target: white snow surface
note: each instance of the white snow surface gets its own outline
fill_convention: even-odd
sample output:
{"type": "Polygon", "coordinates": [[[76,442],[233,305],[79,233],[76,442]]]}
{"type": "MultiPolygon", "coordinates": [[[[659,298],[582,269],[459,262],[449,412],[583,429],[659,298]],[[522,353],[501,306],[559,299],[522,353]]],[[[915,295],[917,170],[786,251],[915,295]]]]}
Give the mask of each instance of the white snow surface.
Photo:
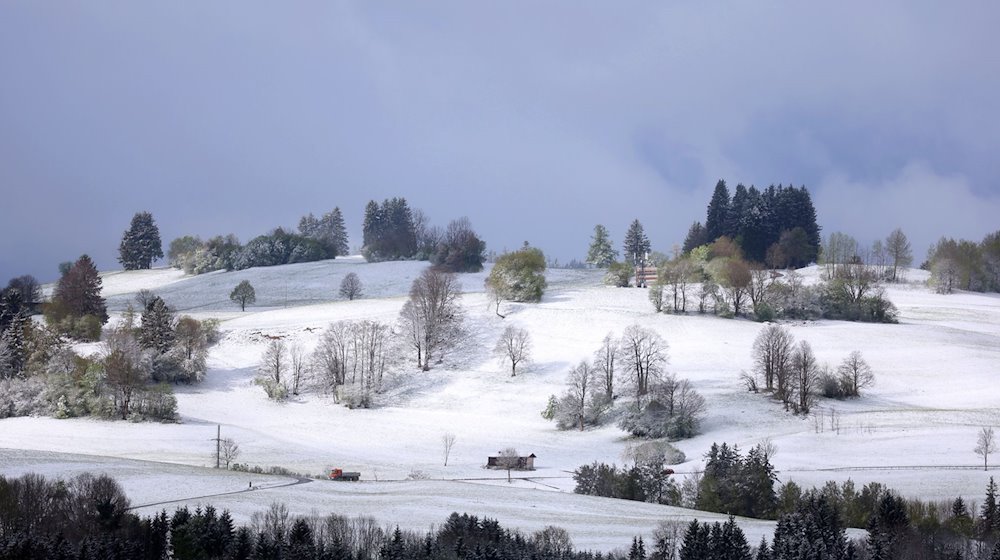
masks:
{"type": "MultiPolygon", "coordinates": [[[[888,286],[888,295],[901,311],[899,325],[876,325],[829,321],[784,323],[797,339],[809,341],[819,360],[834,368],[851,350],[860,350],[876,373],[877,383],[857,400],[822,400],[812,416],[794,416],[764,396],[747,393],[738,380],[739,372],[752,369],[751,346],[762,324],[707,316],[655,314],[644,290],[603,287],[600,271],[550,270],[548,291],[540,304],[504,304],[506,319],[498,318],[481,290],[487,271],[460,276],[469,338],[430,372],[417,372],[407,360],[393,377],[378,409],[350,411],[323,394],[306,393],[283,403],[272,403],[251,381],[268,336],[284,336],[311,350],[327,323],[347,319],[395,320],[410,285],[427,263],[411,262],[369,264],[355,258],[189,277],[168,269],[104,274],[105,293],[113,310],[121,311],[138,289],[150,289],[182,313],[222,319],[223,340],[210,351],[208,378],[202,384],[176,387],[181,423],[173,424],[110,422],[87,419],[17,418],[0,420],[0,474],[15,475],[31,470],[64,477],[83,470],[105,470],[122,479],[134,504],[207,502],[197,497],[244,489],[250,475],[212,470],[216,426],[242,446],[239,461],[317,475],[332,467],[362,471],[363,483],[317,482],[215,497],[207,500],[243,519],[277,498],[295,512],[369,514],[387,523],[421,530],[442,522],[451,510],[495,517],[504,524],[531,532],[551,523],[568,529],[578,547],[607,550],[628,545],[634,534],[649,538],[658,519],[713,520],[721,516],[668,507],[572,494],[572,469],[596,461],[623,463],[622,452],[633,440],[614,425],[583,431],[559,431],[540,415],[550,394],[562,394],[568,369],[590,357],[608,332],[618,335],[634,322],[656,329],[670,344],[669,370],[692,381],[709,405],[700,436],[675,443],[689,461],[674,467],[679,476],[699,470],[712,442],[738,444],[744,450],[769,438],[777,447],[778,477],[808,487],[830,480],[881,481],[905,495],[927,499],[980,499],[989,476],[973,449],[980,426],[1000,424],[1000,298],[995,294],[936,294],[925,286],[926,273],[909,270],[909,283],[888,286]],[[502,369],[489,350],[508,323],[528,329],[533,341],[533,363],[514,378],[502,369]],[[537,456],[537,469],[508,484],[505,473],[483,469],[486,457],[508,446],[537,456]],[[257,304],[240,313],[228,299],[228,292],[244,278],[256,287],[257,304]],[[349,302],[335,299],[341,277],[355,271],[364,285],[365,298],[349,302]],[[442,436],[447,431],[458,436],[447,467],[443,466],[442,436]],[[432,480],[406,480],[416,470],[432,480]],[[840,428],[830,426],[834,413],[840,428]]],[[[751,543],[774,530],[771,523],[741,519],[751,543]]],[[[254,485],[273,486],[288,481],[257,476],[254,485]]],[[[819,278],[814,267],[800,271],[809,282],[819,278]]]]}

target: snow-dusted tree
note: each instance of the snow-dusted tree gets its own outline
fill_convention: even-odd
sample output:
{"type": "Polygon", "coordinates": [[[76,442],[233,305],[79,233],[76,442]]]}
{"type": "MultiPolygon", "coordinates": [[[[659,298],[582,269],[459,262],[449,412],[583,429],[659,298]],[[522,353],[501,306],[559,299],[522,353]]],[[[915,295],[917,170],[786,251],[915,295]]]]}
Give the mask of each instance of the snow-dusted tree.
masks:
{"type": "Polygon", "coordinates": [[[362,295],[362,284],[357,274],[353,272],[349,272],[342,280],[340,285],[339,292],[340,296],[349,300],[356,299],[362,295]]]}
{"type": "Polygon", "coordinates": [[[482,270],[485,257],[485,244],[474,231],[468,218],[464,217],[451,221],[430,257],[430,261],[435,267],[448,272],[478,272],[482,270]]]}
{"type": "Polygon", "coordinates": [[[594,229],[587,255],[586,262],[598,268],[606,268],[615,261],[618,255],[617,251],[613,249],[608,232],[605,226],[601,224],[596,224],[594,229]]]}
{"type": "Polygon", "coordinates": [[[656,313],[659,313],[663,311],[665,297],[664,290],[664,282],[658,280],[649,286],[648,291],[648,298],[656,313]]]}
{"type": "Polygon", "coordinates": [[[18,376],[20,369],[16,367],[14,358],[15,354],[8,339],[6,331],[0,337],[0,379],[10,379],[18,376]]]}
{"type": "Polygon", "coordinates": [[[134,338],[132,326],[126,322],[120,325],[110,334],[105,342],[105,355],[102,361],[106,383],[113,390],[115,411],[125,420],[132,411],[132,405],[134,398],[148,382],[151,372],[149,361],[144,357],[139,342],[134,338]]]}
{"type": "Polygon", "coordinates": [[[335,394],[336,387],[345,384],[352,339],[350,322],[340,321],[330,325],[323,333],[312,355],[312,368],[323,382],[325,388],[335,394]]]}
{"type": "Polygon", "coordinates": [[[556,417],[557,426],[562,429],[577,427],[582,431],[587,423],[595,423],[600,410],[600,406],[595,406],[594,398],[597,388],[599,371],[590,364],[587,360],[583,360],[570,371],[567,379],[568,391],[558,403],[556,417]]]}
{"type": "Polygon", "coordinates": [[[444,466],[447,466],[451,451],[456,441],[456,435],[450,432],[446,432],[446,433],[442,435],[442,439],[444,456],[444,466]]]}
{"type": "Polygon", "coordinates": [[[176,335],[174,316],[167,306],[163,299],[154,295],[148,303],[141,316],[141,324],[138,334],[138,339],[143,348],[151,349],[160,354],[164,354],[170,350],[174,344],[176,335]]]}
{"type": "Polygon", "coordinates": [[[512,377],[516,375],[517,367],[530,361],[531,345],[531,340],[530,333],[525,329],[512,325],[508,325],[504,330],[494,346],[494,353],[505,367],[509,364],[512,377]]]}
{"type": "Polygon", "coordinates": [[[497,466],[507,470],[508,478],[508,482],[511,482],[511,470],[520,467],[520,455],[516,448],[508,447],[498,452],[497,466]]]}
{"type": "Polygon", "coordinates": [[[243,280],[233,290],[230,295],[230,299],[241,306],[241,311],[245,311],[246,305],[253,304],[256,300],[255,290],[248,280],[243,280]]]}
{"type": "Polygon", "coordinates": [[[163,257],[162,245],[158,229],[150,212],[140,212],[135,214],[131,221],[129,229],[124,232],[119,249],[119,261],[126,270],[150,269],[153,261],[163,257]]]}
{"type": "Polygon", "coordinates": [[[890,281],[895,282],[900,279],[899,269],[907,267],[912,263],[913,259],[911,246],[906,236],[900,228],[896,228],[888,236],[885,243],[886,251],[891,262],[891,272],[889,276],[890,281]]]}
{"type": "Polygon", "coordinates": [[[984,461],[984,470],[988,470],[988,456],[998,450],[998,446],[995,437],[993,427],[987,426],[981,428],[978,434],[977,444],[974,450],[976,454],[982,456],[984,461]]]}
{"type": "Polygon", "coordinates": [[[322,227],[329,233],[330,237],[329,241],[332,249],[334,249],[337,256],[343,256],[349,254],[349,241],[342,213],[339,207],[335,207],[333,211],[324,215],[321,221],[322,227]]]}
{"type": "Polygon", "coordinates": [[[820,376],[820,367],[808,342],[803,340],[794,351],[791,361],[791,377],[794,399],[791,403],[795,412],[808,413],[815,398],[815,392],[820,376]]]}
{"type": "Polygon", "coordinates": [[[860,390],[873,384],[875,380],[874,374],[870,366],[864,359],[860,351],[854,350],[840,364],[837,371],[840,385],[844,395],[854,397],[860,396],[860,390]]]}
{"type": "Polygon", "coordinates": [[[667,373],[650,386],[647,405],[630,407],[620,421],[620,426],[638,437],[657,438],[665,437],[676,438],[683,438],[695,435],[705,409],[705,402],[703,397],[695,391],[688,380],[679,380],[672,374],[667,373]]]}
{"type": "Polygon", "coordinates": [[[545,257],[541,250],[527,245],[517,251],[503,254],[498,258],[485,282],[486,289],[496,303],[497,312],[499,316],[499,303],[504,300],[519,302],[536,302],[540,301],[547,283],[545,278],[546,264],[545,257]]]}
{"type": "Polygon", "coordinates": [[[776,324],[769,324],[761,330],[754,342],[752,352],[755,373],[763,378],[766,391],[776,391],[776,397],[785,402],[788,391],[788,380],[794,346],[794,338],[786,328],[776,324]]]}
{"type": "Polygon", "coordinates": [[[650,243],[648,238],[644,232],[643,227],[639,220],[635,219],[630,225],[625,237],[623,245],[623,259],[634,266],[637,266],[650,250],[650,243]]]}
{"type": "Polygon", "coordinates": [[[601,377],[600,384],[601,391],[603,390],[606,402],[610,403],[614,397],[616,365],[619,361],[621,357],[622,351],[620,340],[614,336],[609,332],[604,338],[601,346],[595,354],[594,364],[601,377]]]}
{"type": "Polygon", "coordinates": [[[371,401],[371,393],[381,391],[384,377],[393,359],[391,341],[392,331],[390,325],[372,320],[364,320],[359,322],[353,323],[351,331],[353,335],[351,358],[352,374],[356,370],[361,389],[368,397],[367,402],[371,401]]]}
{"type": "Polygon", "coordinates": [[[650,329],[635,324],[625,329],[620,343],[625,366],[631,373],[631,386],[636,397],[637,406],[641,407],[642,399],[647,393],[652,383],[658,381],[663,371],[663,367],[667,361],[668,344],[659,334],[650,329]]]}
{"type": "Polygon", "coordinates": [[[235,461],[239,456],[241,452],[239,445],[233,438],[222,438],[219,442],[219,450],[220,458],[224,463],[226,470],[230,468],[231,463],[235,461]]]}
{"type": "Polygon", "coordinates": [[[411,285],[409,297],[400,314],[400,322],[406,339],[416,352],[417,365],[425,371],[429,371],[432,358],[445,351],[458,342],[461,334],[463,315],[459,301],[461,296],[460,286],[454,274],[427,268],[411,285]]]}
{"type": "Polygon", "coordinates": [[[297,342],[293,342],[289,346],[288,350],[290,382],[290,389],[292,394],[297,395],[299,394],[300,387],[303,383],[308,372],[308,364],[306,360],[305,352],[301,344],[297,342]]]}
{"type": "Polygon", "coordinates": [[[276,400],[283,400],[288,396],[287,377],[289,366],[287,356],[287,347],[283,339],[279,337],[270,339],[258,367],[259,376],[254,381],[263,387],[269,398],[276,400]]]}

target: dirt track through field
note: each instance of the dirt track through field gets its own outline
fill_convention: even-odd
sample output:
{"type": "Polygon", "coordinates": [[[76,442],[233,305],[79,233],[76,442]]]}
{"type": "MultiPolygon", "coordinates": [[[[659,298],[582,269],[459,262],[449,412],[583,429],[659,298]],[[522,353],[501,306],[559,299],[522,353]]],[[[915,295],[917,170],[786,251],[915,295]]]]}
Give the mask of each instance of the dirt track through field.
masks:
{"type": "Polygon", "coordinates": [[[255,492],[288,487],[310,483],[313,479],[302,477],[295,477],[294,481],[286,483],[267,486],[250,487],[237,491],[227,492],[198,496],[192,496],[172,500],[136,505],[127,509],[131,510],[191,501],[252,492],[255,492]]]}

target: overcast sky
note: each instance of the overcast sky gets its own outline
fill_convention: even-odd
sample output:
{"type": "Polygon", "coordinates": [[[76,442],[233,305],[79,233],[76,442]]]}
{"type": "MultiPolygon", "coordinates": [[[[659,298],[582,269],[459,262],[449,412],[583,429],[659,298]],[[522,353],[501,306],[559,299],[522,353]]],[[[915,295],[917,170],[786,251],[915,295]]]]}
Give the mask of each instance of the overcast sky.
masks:
{"type": "Polygon", "coordinates": [[[997,2],[614,2],[378,2],[176,2],[11,0],[0,3],[0,283],[27,272],[46,282],[56,279],[58,263],[89,253],[102,269],[118,268],[117,246],[135,211],[152,211],[166,246],[175,236],[235,233],[244,242],[279,225],[293,228],[301,215],[343,209],[353,247],[360,243],[361,211],[369,200],[402,195],[439,225],[466,215],[491,250],[519,247],[525,239],[560,260],[583,259],[595,223],[604,223],[618,247],[631,220],[640,219],[656,250],[681,243],[691,222],[702,219],[715,182],[806,185],[812,193],[824,234],[842,230],[867,243],[902,226],[921,261],[929,244],[943,235],[977,240],[1000,227],[1000,53],[995,36],[1000,10],[997,2]]]}

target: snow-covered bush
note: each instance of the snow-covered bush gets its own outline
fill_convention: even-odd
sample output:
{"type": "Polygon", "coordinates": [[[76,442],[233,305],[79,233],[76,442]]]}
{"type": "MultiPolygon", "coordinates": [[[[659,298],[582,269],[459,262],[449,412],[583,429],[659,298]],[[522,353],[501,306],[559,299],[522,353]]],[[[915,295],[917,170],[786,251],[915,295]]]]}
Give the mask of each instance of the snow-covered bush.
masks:
{"type": "Polygon", "coordinates": [[[25,379],[16,378],[0,379],[0,419],[11,417],[42,415],[50,414],[52,410],[52,405],[45,397],[46,385],[43,379],[35,377],[30,377],[25,379]]]}

